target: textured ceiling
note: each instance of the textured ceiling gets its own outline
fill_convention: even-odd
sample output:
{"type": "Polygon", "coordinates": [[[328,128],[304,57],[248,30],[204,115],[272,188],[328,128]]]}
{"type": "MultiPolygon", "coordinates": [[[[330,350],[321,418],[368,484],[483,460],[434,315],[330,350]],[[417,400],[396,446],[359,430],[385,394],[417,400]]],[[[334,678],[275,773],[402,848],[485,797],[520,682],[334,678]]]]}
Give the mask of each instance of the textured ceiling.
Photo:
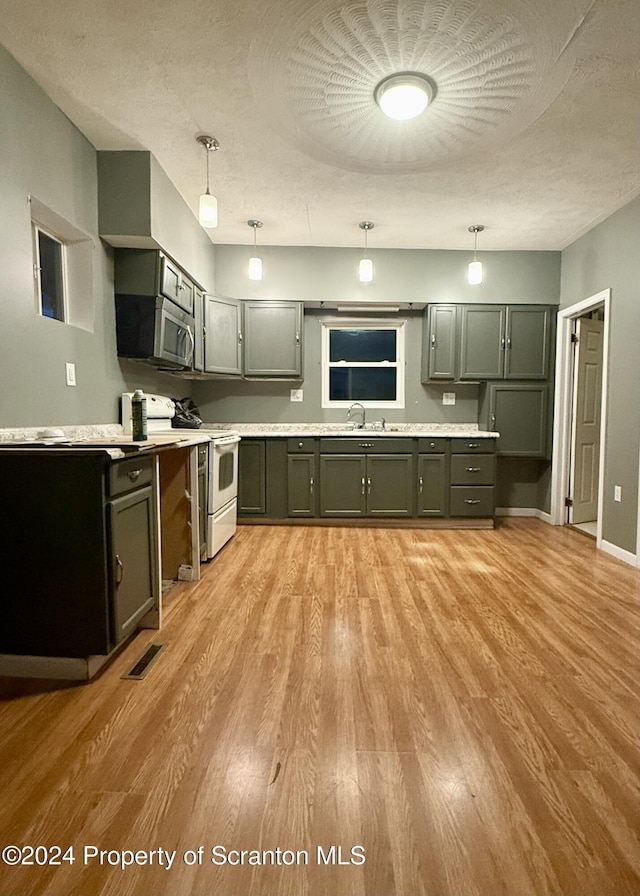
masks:
{"type": "Polygon", "coordinates": [[[220,202],[220,226],[209,233],[214,243],[252,243],[249,217],[263,220],[259,243],[278,245],[362,246],[361,219],[375,222],[369,247],[472,248],[469,224],[484,223],[479,249],[561,249],[640,192],[640,5],[637,0],[239,0],[41,0],[0,0],[0,41],[98,149],[150,149],[193,210],[205,184],[205,154],[194,138],[202,133],[216,136],[222,148],[211,156],[211,187],[220,202]],[[383,77],[402,69],[423,72],[437,84],[436,98],[419,119],[391,123],[374,104],[373,89],[383,77]]]}

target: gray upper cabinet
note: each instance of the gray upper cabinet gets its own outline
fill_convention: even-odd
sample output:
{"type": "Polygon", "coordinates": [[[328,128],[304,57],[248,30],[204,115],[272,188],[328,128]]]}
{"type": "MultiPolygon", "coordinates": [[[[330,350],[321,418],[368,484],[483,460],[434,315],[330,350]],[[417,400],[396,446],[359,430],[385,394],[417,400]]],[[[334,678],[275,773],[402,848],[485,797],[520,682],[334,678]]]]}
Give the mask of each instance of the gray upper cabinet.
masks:
{"type": "Polygon", "coordinates": [[[551,322],[552,309],[548,306],[528,305],[495,306],[490,305],[460,306],[460,380],[511,379],[547,379],[549,371],[551,322]]]}
{"type": "Polygon", "coordinates": [[[504,359],[506,306],[473,305],[460,307],[460,380],[495,379],[503,377],[504,359]]]}
{"type": "Polygon", "coordinates": [[[548,456],[548,386],[544,384],[518,383],[491,383],[482,387],[480,405],[480,422],[489,429],[501,433],[497,443],[497,454],[505,456],[520,456],[544,458],[548,456]]]}
{"type": "Polygon", "coordinates": [[[162,295],[170,299],[187,312],[193,315],[196,288],[195,284],[182,269],[162,252],[151,249],[141,249],[117,248],[115,256],[115,290],[116,294],[155,296],[162,295]]]}
{"type": "Polygon", "coordinates": [[[232,376],[240,376],[242,372],[242,338],[241,305],[239,300],[207,294],[203,295],[203,319],[204,373],[232,376]]]}
{"type": "Polygon", "coordinates": [[[436,304],[428,306],[423,329],[422,382],[454,381],[515,380],[545,380],[549,376],[555,307],[546,305],[459,305],[436,304]]]}
{"type": "Polygon", "coordinates": [[[302,343],[303,303],[291,301],[245,300],[243,304],[244,374],[247,378],[268,378],[273,377],[296,379],[302,378],[302,343]]]}
{"type": "Polygon", "coordinates": [[[454,305],[444,305],[438,304],[428,306],[426,325],[423,329],[422,374],[422,381],[453,380],[457,377],[457,360],[458,330],[457,321],[458,307],[454,305]]]}

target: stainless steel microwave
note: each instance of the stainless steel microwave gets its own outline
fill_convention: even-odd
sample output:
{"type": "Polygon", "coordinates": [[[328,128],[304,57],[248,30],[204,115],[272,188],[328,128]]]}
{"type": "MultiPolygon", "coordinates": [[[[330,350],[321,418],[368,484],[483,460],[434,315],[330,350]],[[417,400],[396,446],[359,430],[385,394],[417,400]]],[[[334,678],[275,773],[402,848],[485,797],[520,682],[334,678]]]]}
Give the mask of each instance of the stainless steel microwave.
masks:
{"type": "Polygon", "coordinates": [[[126,358],[143,360],[157,367],[180,370],[193,368],[195,322],[194,317],[167,298],[162,297],[116,294],[116,323],[118,356],[126,358]]]}

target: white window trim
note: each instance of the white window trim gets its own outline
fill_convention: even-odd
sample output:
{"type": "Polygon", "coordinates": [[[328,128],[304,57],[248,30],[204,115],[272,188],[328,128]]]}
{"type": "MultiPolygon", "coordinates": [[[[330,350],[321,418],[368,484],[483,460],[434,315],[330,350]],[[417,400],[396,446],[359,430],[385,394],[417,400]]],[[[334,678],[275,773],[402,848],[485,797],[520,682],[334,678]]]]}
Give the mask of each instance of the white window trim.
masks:
{"type": "Polygon", "coordinates": [[[405,409],[405,346],[406,320],[376,318],[372,319],[350,318],[339,317],[321,319],[321,407],[326,408],[349,408],[355,400],[329,400],[329,372],[331,368],[340,365],[329,361],[329,333],[331,329],[396,329],[397,362],[386,362],[378,364],[369,362],[354,362],[348,365],[352,367],[392,366],[397,368],[396,389],[396,401],[381,401],[363,400],[359,402],[366,408],[390,408],[405,409]]]}
{"type": "Polygon", "coordinates": [[[49,318],[60,322],[67,323],[69,314],[68,299],[68,278],[66,245],[62,239],[48,229],[34,221],[32,222],[34,251],[34,275],[35,291],[38,313],[45,318],[42,307],[42,288],[40,250],[39,234],[41,233],[57,243],[60,247],[62,284],[62,318],[49,318]]]}

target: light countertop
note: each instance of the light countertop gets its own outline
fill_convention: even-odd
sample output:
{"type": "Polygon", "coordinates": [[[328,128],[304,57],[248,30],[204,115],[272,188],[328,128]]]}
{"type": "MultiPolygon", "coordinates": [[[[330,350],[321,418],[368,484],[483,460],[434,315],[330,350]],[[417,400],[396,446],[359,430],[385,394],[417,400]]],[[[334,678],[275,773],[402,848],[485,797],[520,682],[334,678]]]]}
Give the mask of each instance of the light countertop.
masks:
{"type": "Polygon", "coordinates": [[[204,423],[202,429],[228,429],[236,431],[242,437],[342,437],[346,436],[357,437],[426,437],[497,438],[500,433],[480,430],[476,424],[435,424],[431,423],[419,424],[408,423],[388,424],[384,430],[372,426],[361,429],[351,429],[342,424],[313,423],[303,424],[261,423],[224,423],[208,424],[204,423]]]}

